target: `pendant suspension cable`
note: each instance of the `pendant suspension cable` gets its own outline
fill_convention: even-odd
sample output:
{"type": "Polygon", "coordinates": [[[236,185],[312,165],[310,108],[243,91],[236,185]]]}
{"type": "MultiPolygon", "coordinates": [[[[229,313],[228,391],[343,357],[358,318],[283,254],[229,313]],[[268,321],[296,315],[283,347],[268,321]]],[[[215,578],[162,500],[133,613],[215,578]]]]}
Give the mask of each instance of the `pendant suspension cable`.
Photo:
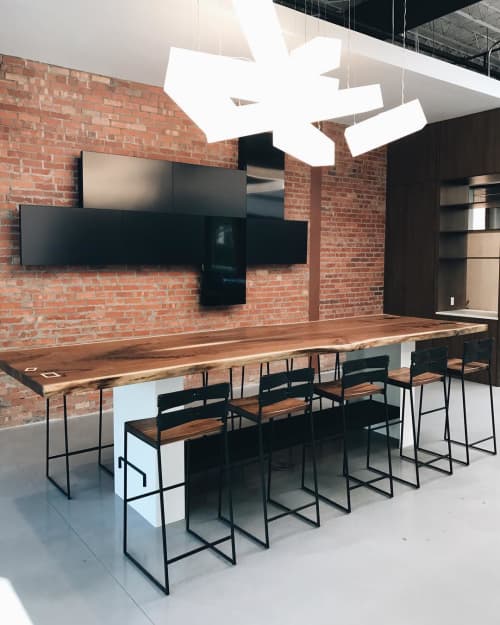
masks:
{"type": "Polygon", "coordinates": [[[219,18],[218,23],[218,55],[222,57],[222,41],[223,37],[222,34],[223,24],[223,20],[219,18]]]}
{"type": "MultiPolygon", "coordinates": [[[[352,28],[354,32],[356,29],[356,2],[354,2],[353,7],[353,21],[352,28]]],[[[356,125],[357,121],[356,113],[354,111],[353,116],[353,124],[356,125]]]]}
{"type": "Polygon", "coordinates": [[[307,43],[307,0],[304,0],[304,43],[307,43]]]}
{"type": "Polygon", "coordinates": [[[200,22],[200,0],[196,0],[196,5],[197,15],[196,20],[197,26],[196,30],[197,46],[196,46],[198,51],[200,51],[201,47],[201,43],[200,22]]]}
{"type": "Polygon", "coordinates": [[[395,40],[395,0],[392,0],[392,44],[394,44],[395,40]]]}
{"type": "MultiPolygon", "coordinates": [[[[406,50],[406,37],[407,15],[407,0],[403,0],[404,4],[403,9],[404,7],[403,16],[403,49],[406,50]]],[[[404,104],[405,100],[405,71],[406,73],[404,62],[403,63],[402,71],[401,90],[401,103],[404,104]]]]}
{"type": "Polygon", "coordinates": [[[351,61],[351,0],[348,0],[348,52],[347,75],[347,87],[349,90],[350,86],[351,61]]]}

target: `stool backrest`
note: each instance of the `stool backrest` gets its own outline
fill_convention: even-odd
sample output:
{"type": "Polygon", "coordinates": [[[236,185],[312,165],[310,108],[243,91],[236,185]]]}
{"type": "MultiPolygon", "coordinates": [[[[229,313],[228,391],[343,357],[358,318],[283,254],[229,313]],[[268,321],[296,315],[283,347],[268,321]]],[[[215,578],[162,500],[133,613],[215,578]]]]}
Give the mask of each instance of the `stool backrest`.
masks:
{"type": "Polygon", "coordinates": [[[213,418],[218,418],[225,422],[227,417],[227,406],[230,388],[228,383],[222,383],[190,389],[159,395],[157,399],[158,412],[157,417],[157,425],[159,433],[165,430],[182,425],[194,420],[213,418]],[[183,406],[178,411],[172,409],[183,406]]]}
{"type": "Polygon", "coordinates": [[[491,338],[485,338],[481,339],[471,340],[464,342],[463,355],[463,363],[464,365],[471,362],[487,362],[491,365],[491,360],[493,341],[491,338]]]}
{"type": "Polygon", "coordinates": [[[387,382],[389,359],[388,355],[381,355],[372,357],[349,360],[343,363],[342,368],[342,393],[347,389],[362,384],[367,383],[382,382],[385,388],[387,382]]]}
{"type": "Polygon", "coordinates": [[[448,351],[447,347],[436,347],[412,352],[411,355],[410,378],[412,379],[418,375],[429,372],[445,376],[447,369],[448,351]]]}
{"type": "Polygon", "coordinates": [[[259,408],[292,398],[303,398],[307,401],[311,401],[313,393],[314,372],[313,368],[299,369],[261,376],[259,387],[259,408]]]}

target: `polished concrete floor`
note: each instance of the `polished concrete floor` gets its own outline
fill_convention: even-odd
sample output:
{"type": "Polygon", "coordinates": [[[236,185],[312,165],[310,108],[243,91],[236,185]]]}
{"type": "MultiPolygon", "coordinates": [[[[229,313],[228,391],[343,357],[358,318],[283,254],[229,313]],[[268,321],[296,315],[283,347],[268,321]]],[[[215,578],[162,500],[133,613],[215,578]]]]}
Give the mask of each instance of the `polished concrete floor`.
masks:
{"type": "MultiPolygon", "coordinates": [[[[321,526],[318,530],[290,517],[271,525],[271,549],[266,551],[238,535],[238,564],[234,568],[208,551],[171,566],[171,596],[163,596],[122,554],[122,502],[114,496],[111,477],[97,469],[92,456],[75,458],[72,464],[74,499],[68,502],[44,477],[44,425],[33,425],[0,432],[0,578],[8,578],[34,625],[135,625],[158,624],[277,625],[286,624],[400,625],[463,624],[499,625],[500,617],[500,458],[472,451],[471,467],[456,466],[452,477],[422,468],[422,487],[419,491],[396,483],[393,500],[360,488],[353,492],[353,512],[348,515],[321,503],[321,526]]],[[[255,467],[249,467],[235,475],[238,521],[259,530],[259,503],[255,467]]],[[[159,534],[132,512],[130,536],[132,549],[159,572],[159,534]]],[[[290,456],[285,451],[277,460],[279,470],[273,473],[273,488],[290,502],[304,496],[296,490],[300,457],[297,449],[290,456]]],[[[210,474],[202,476],[196,496],[194,523],[211,537],[221,528],[212,519],[216,496],[208,484],[215,482],[210,474]]],[[[333,443],[320,445],[322,488],[342,497],[339,454],[333,443]]],[[[488,425],[486,387],[469,383],[470,423],[480,439],[488,425]]],[[[71,422],[71,437],[81,444],[93,441],[96,420],[82,417],[71,422]]],[[[438,414],[425,417],[423,436],[426,441],[436,440],[442,432],[442,419],[438,414]]],[[[191,543],[180,524],[168,527],[171,553],[191,543]]],[[[460,433],[460,405],[457,385],[451,402],[455,434],[460,433]]],[[[496,409],[500,414],[500,389],[495,390],[496,409]]],[[[0,623],[12,623],[0,607],[0,623]]],[[[437,400],[436,391],[428,392],[428,405],[437,400]]],[[[381,464],[384,456],[379,442],[376,453],[381,464]]],[[[403,469],[409,477],[412,467],[405,462],[403,469]]],[[[356,461],[363,461],[360,447],[356,461]]]]}

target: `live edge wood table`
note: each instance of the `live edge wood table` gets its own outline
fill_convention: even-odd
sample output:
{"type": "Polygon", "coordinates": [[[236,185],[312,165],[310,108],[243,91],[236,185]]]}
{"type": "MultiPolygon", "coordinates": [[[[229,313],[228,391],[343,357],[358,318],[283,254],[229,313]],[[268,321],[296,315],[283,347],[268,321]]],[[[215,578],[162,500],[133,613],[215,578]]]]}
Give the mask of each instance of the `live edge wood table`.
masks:
{"type": "MultiPolygon", "coordinates": [[[[310,322],[164,335],[153,337],[99,342],[39,349],[18,350],[0,353],[0,369],[45,398],[92,389],[113,388],[115,492],[122,497],[123,472],[118,466],[123,446],[123,423],[128,420],[156,415],[157,394],[182,389],[183,376],[199,372],[295,357],[312,353],[348,352],[348,358],[365,349],[382,348],[391,356],[391,368],[409,365],[409,356],[415,345],[415,341],[486,332],[487,324],[470,323],[397,316],[385,314],[310,322]]],[[[167,485],[183,481],[184,463],[183,442],[169,444],[164,463],[165,472],[164,481],[167,485]]],[[[148,477],[148,488],[155,487],[155,455],[140,440],[134,440],[129,449],[129,460],[144,469],[148,477]]],[[[184,495],[181,488],[167,493],[168,520],[172,522],[184,517],[184,495]]],[[[136,503],[136,509],[155,526],[159,524],[158,507],[155,496],[136,503]]],[[[131,472],[131,496],[142,491],[142,479],[131,472]]],[[[406,445],[410,442],[411,430],[406,428],[402,435],[406,445]]]]}

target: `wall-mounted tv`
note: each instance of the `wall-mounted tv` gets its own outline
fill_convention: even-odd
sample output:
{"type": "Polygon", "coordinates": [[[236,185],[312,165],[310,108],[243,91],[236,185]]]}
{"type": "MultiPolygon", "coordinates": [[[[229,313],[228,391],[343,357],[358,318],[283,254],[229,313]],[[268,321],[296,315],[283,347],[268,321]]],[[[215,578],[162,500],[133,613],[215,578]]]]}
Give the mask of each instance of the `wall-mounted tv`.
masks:
{"type": "Polygon", "coordinates": [[[140,158],[109,154],[82,151],[80,165],[80,190],[82,206],[86,208],[163,212],[173,212],[173,187],[172,175],[173,163],[162,160],[140,158]]]}
{"type": "Polygon", "coordinates": [[[284,219],[285,164],[285,156],[283,152],[273,146],[272,133],[264,133],[239,138],[239,168],[246,172],[247,180],[247,215],[256,217],[284,219]]]}
{"type": "Polygon", "coordinates": [[[307,263],[308,222],[291,220],[284,220],[249,217],[247,221],[247,265],[294,264],[300,264],[307,263]]]}
{"type": "Polygon", "coordinates": [[[223,305],[246,304],[246,220],[237,218],[217,217],[207,217],[205,223],[205,258],[202,269],[200,295],[200,304],[205,305],[223,305]]]}
{"type": "Polygon", "coordinates": [[[153,159],[115,155],[83,151],[81,157],[81,199],[83,208],[112,209],[211,216],[246,217],[245,172],[235,169],[179,163],[153,159]]]}
{"type": "Polygon", "coordinates": [[[94,266],[131,264],[136,265],[200,265],[204,262],[205,218],[195,215],[181,215],[73,207],[39,206],[21,205],[20,210],[21,254],[21,264],[33,266],[94,266]]]}
{"type": "Polygon", "coordinates": [[[243,304],[246,298],[246,265],[307,263],[307,222],[287,221],[283,217],[284,154],[272,147],[270,135],[262,135],[240,143],[247,162],[246,171],[91,152],[81,152],[81,195],[83,207],[20,206],[21,264],[29,266],[189,265],[202,266],[201,301],[203,305],[243,304]],[[247,190],[250,205],[254,198],[263,216],[247,218],[247,190]]]}

